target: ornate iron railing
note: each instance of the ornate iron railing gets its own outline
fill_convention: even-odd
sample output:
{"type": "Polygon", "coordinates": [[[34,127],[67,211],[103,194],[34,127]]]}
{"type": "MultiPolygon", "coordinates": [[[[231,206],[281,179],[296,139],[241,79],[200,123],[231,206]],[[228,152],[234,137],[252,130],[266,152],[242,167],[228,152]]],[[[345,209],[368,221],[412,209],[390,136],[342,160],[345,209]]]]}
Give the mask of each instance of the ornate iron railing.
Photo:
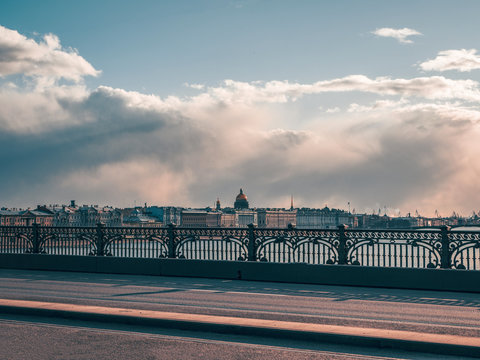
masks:
{"type": "Polygon", "coordinates": [[[480,269],[480,231],[452,231],[446,226],[439,229],[415,230],[368,230],[348,229],[343,225],[335,229],[308,230],[291,227],[283,229],[261,229],[250,226],[246,228],[182,228],[171,225],[164,228],[106,227],[99,223],[97,227],[45,227],[34,224],[33,226],[0,226],[0,253],[30,253],[72,255],[84,255],[153,258],[176,258],[214,260],[261,261],[288,263],[358,265],[365,266],[417,268],[446,268],[475,270],[480,269]]]}

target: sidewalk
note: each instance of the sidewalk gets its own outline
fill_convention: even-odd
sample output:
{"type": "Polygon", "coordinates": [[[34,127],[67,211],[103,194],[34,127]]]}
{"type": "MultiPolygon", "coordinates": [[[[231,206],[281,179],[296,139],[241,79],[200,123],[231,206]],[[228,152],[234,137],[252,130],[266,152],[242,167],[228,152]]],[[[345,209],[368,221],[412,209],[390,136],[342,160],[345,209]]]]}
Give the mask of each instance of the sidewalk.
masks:
{"type": "Polygon", "coordinates": [[[35,316],[46,316],[89,321],[117,323],[206,332],[294,339],[317,342],[345,344],[359,346],[389,348],[420,352],[476,357],[480,357],[480,338],[454,335],[437,334],[373,328],[306,323],[235,317],[181,313],[111,307],[94,306],[47,302],[0,299],[0,313],[7,314],[35,316]]]}

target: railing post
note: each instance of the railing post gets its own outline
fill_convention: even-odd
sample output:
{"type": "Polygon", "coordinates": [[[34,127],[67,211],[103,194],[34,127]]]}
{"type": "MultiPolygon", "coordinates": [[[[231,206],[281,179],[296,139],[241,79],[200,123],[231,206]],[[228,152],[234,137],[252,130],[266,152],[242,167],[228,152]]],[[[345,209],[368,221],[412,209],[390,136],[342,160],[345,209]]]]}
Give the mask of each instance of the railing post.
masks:
{"type": "Polygon", "coordinates": [[[99,256],[104,256],[104,229],[105,225],[106,224],[98,222],[100,223],[97,223],[97,244],[96,242],[97,251],[96,255],[99,256]]]}
{"type": "Polygon", "coordinates": [[[168,258],[175,258],[175,225],[171,223],[167,225],[168,243],[168,258]]]}
{"type": "Polygon", "coordinates": [[[451,268],[450,248],[449,247],[450,243],[449,238],[449,232],[451,228],[448,226],[444,225],[440,227],[441,231],[441,242],[442,246],[441,250],[441,268],[447,269],[451,268]]]}
{"type": "Polygon", "coordinates": [[[339,265],[343,265],[347,264],[347,246],[346,241],[347,243],[347,238],[345,232],[347,226],[343,224],[338,226],[339,241],[338,252],[338,263],[339,265]]]}
{"type": "Polygon", "coordinates": [[[256,261],[256,243],[255,245],[256,239],[255,232],[255,228],[254,224],[248,224],[248,241],[249,239],[248,246],[248,261],[256,261]]]}
{"type": "Polygon", "coordinates": [[[40,249],[39,236],[39,228],[38,230],[39,225],[37,223],[33,223],[33,244],[32,253],[38,254],[40,252],[39,247],[40,249]]]}

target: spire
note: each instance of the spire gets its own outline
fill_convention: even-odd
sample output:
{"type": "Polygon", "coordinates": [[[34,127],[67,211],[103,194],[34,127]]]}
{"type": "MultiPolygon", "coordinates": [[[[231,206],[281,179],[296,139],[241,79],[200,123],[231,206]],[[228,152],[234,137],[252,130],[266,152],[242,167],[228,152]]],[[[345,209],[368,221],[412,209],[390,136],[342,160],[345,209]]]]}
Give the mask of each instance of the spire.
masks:
{"type": "Polygon", "coordinates": [[[291,195],[291,203],[290,210],[294,210],[294,206],[293,195],[291,195]]]}

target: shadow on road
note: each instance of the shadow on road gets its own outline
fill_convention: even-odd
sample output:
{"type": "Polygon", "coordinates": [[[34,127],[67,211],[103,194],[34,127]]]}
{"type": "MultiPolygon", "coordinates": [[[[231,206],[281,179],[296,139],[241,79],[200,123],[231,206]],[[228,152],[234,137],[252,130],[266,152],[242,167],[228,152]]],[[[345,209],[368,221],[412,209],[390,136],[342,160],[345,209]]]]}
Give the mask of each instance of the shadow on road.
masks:
{"type": "Polygon", "coordinates": [[[144,292],[131,292],[112,295],[116,297],[187,291],[192,289],[212,291],[218,293],[239,292],[312,297],[327,298],[336,301],[362,300],[392,302],[436,305],[466,307],[476,307],[480,309],[480,298],[478,294],[454,292],[441,292],[437,291],[355,287],[323,285],[299,284],[229,280],[198,278],[191,278],[133,275],[62,272],[15,270],[8,270],[0,269],[0,280],[7,279],[23,282],[28,281],[35,282],[50,281],[74,283],[92,283],[104,285],[110,287],[138,286],[151,287],[160,289],[144,292]]]}

